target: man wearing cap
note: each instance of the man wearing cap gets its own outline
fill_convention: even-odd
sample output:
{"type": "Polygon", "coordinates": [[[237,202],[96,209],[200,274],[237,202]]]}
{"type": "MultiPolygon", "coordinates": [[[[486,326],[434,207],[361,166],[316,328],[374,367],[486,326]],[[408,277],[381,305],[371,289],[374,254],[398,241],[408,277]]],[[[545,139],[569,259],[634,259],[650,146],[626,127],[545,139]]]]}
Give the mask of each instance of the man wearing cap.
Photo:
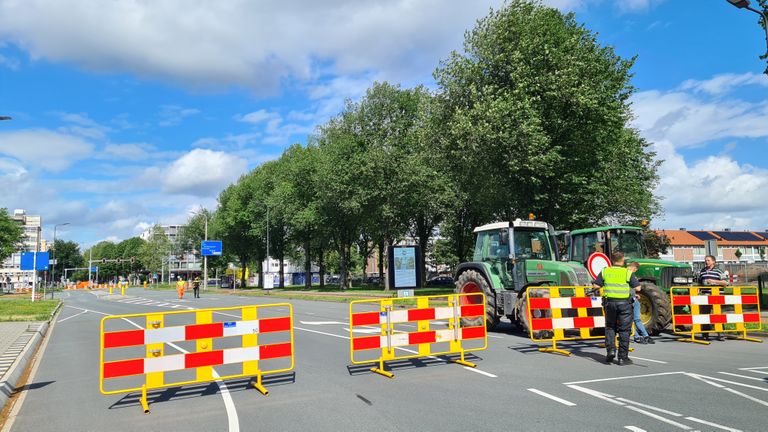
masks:
{"type": "Polygon", "coordinates": [[[630,334],[633,317],[633,307],[632,303],[634,299],[633,292],[640,284],[633,272],[624,267],[624,254],[620,252],[614,252],[611,257],[612,266],[604,268],[593,283],[593,288],[603,288],[603,304],[605,320],[605,341],[607,353],[605,362],[610,364],[616,356],[615,340],[617,332],[619,336],[618,358],[617,363],[621,365],[633,364],[628,355],[630,334]]]}

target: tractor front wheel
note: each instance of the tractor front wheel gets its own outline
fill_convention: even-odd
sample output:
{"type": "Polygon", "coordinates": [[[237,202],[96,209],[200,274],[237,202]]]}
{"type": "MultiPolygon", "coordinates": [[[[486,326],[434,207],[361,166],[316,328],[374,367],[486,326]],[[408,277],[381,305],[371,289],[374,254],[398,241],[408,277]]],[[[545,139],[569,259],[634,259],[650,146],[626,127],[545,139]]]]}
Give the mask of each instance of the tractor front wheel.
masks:
{"type": "MultiPolygon", "coordinates": [[[[474,270],[468,270],[461,273],[456,280],[456,292],[461,294],[484,293],[486,300],[486,320],[487,330],[491,330],[499,324],[499,318],[496,312],[496,301],[495,294],[491,289],[484,277],[478,272],[474,270]]],[[[474,317],[472,318],[461,318],[461,323],[462,327],[483,326],[483,317],[474,317]]],[[[466,296],[461,298],[462,304],[478,304],[482,302],[482,297],[478,296],[466,296]]]]}
{"type": "Polygon", "coordinates": [[[667,326],[671,319],[671,307],[669,298],[652,282],[641,282],[639,297],[641,310],[640,311],[641,320],[648,333],[652,335],[657,335],[667,326]]]}

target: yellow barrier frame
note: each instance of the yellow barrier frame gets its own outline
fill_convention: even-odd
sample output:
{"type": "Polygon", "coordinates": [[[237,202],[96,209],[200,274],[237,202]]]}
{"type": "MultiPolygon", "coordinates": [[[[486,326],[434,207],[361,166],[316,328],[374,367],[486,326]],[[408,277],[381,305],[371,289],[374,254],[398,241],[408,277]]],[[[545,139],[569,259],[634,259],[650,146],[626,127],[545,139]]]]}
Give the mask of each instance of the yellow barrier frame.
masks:
{"type": "MultiPolygon", "coordinates": [[[[251,384],[261,393],[268,397],[269,392],[262,383],[263,375],[283,373],[293,370],[295,365],[295,355],[293,309],[290,303],[276,303],[274,304],[237,306],[231,307],[200,309],[183,311],[154,312],[135,314],[113,315],[102,318],[100,325],[100,348],[99,381],[100,392],[105,395],[128,393],[140,391],[141,395],[140,402],[145,414],[150,412],[147,399],[147,390],[182,386],[192,384],[223,380],[255,376],[257,381],[251,384]],[[192,380],[168,383],[164,382],[164,372],[145,373],[145,384],[140,387],[136,387],[109,391],[104,389],[104,327],[107,320],[138,318],[143,317],[146,321],[146,326],[143,330],[163,328],[164,318],[169,315],[195,314],[195,324],[207,324],[212,323],[212,315],[217,312],[226,311],[241,310],[241,321],[256,320],[258,315],[258,310],[271,307],[287,307],[290,325],[289,330],[291,350],[290,367],[272,370],[263,370],[259,368],[259,360],[242,362],[243,373],[213,378],[213,366],[205,366],[196,368],[196,379],[192,380]]],[[[164,342],[153,344],[145,344],[146,350],[146,358],[164,356],[164,342]]],[[[258,333],[242,335],[242,347],[258,346],[258,333]]],[[[212,338],[196,340],[196,352],[212,351],[212,338]]]]}
{"type": "MultiPolygon", "coordinates": [[[[690,332],[677,330],[677,314],[675,314],[675,307],[690,307],[690,316],[700,315],[700,306],[711,306],[712,310],[708,315],[722,315],[722,306],[733,306],[734,310],[733,314],[743,314],[743,304],[727,305],[695,305],[695,304],[676,306],[674,302],[675,297],[698,296],[707,294],[700,294],[700,290],[710,290],[712,296],[729,295],[753,295],[742,293],[743,289],[753,290],[757,300],[755,313],[760,314],[760,295],[757,286],[711,286],[674,286],[670,288],[670,299],[672,310],[672,316],[673,334],[686,335],[690,337],[678,338],[677,341],[682,342],[694,343],[704,345],[710,345],[710,341],[696,339],[695,334],[698,333],[706,334],[713,333],[733,333],[742,332],[741,336],[734,339],[762,343],[762,339],[751,338],[747,336],[747,330],[760,330],[760,323],[757,323],[757,329],[747,329],[746,323],[690,324],[691,329],[690,332]],[[675,294],[675,290],[687,290],[687,294],[683,295],[679,294],[675,294]],[[712,330],[704,330],[700,328],[704,325],[713,326],[712,330]],[[735,329],[725,329],[726,324],[735,326],[735,329]],[[732,290],[732,294],[722,294],[726,290],[732,290]]],[[[681,326],[688,326],[689,324],[678,324],[681,326]]]]}
{"type": "MultiPolygon", "coordinates": [[[[464,293],[458,294],[367,300],[356,300],[349,303],[350,332],[350,359],[352,364],[363,364],[378,363],[370,371],[389,378],[394,378],[394,374],[385,370],[384,361],[409,359],[427,356],[433,356],[455,354],[460,354],[460,359],[449,361],[465,366],[475,368],[476,364],[465,360],[465,353],[479,351],[487,349],[488,341],[485,312],[482,316],[483,327],[486,327],[484,334],[482,347],[465,349],[462,344],[462,340],[457,337],[461,328],[460,299],[464,297],[482,297],[483,312],[485,311],[486,299],[484,293],[464,293]],[[381,354],[378,360],[371,360],[359,361],[355,360],[353,347],[354,329],[352,322],[353,309],[355,305],[379,303],[379,313],[385,313],[387,317],[387,322],[379,325],[381,329],[380,336],[390,336],[394,334],[394,325],[390,320],[390,313],[398,302],[411,302],[416,299],[416,309],[423,309],[430,308],[429,301],[436,299],[445,299],[450,307],[454,308],[454,316],[448,319],[448,329],[454,330],[454,339],[449,342],[449,351],[435,352],[430,351],[430,343],[418,344],[418,354],[397,356],[394,351],[401,348],[389,346],[380,348],[381,354]]],[[[417,332],[429,331],[429,320],[417,321],[417,332]]]]}

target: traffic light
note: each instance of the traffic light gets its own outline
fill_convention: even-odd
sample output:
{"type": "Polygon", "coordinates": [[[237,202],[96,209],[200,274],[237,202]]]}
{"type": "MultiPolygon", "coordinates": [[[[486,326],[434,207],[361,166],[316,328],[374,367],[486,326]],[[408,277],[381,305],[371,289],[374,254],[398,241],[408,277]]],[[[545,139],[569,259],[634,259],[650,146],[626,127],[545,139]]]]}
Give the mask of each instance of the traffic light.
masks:
{"type": "Polygon", "coordinates": [[[101,264],[106,264],[107,260],[106,258],[102,258],[101,262],[103,263],[101,264]]]}

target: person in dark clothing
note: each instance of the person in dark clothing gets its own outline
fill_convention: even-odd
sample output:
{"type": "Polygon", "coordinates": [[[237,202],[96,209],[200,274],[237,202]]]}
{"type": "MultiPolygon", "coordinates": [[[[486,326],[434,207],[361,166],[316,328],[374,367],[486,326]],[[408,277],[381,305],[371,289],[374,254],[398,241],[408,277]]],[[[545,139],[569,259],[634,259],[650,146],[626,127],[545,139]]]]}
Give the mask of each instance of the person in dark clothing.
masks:
{"type": "Polygon", "coordinates": [[[603,288],[603,304],[605,320],[605,341],[607,353],[605,362],[611,364],[616,356],[615,340],[617,332],[619,336],[618,359],[617,364],[622,365],[633,363],[628,357],[631,327],[633,320],[633,308],[632,304],[634,297],[632,293],[640,284],[633,272],[624,267],[624,255],[620,252],[614,252],[611,257],[612,266],[604,268],[592,284],[594,288],[603,288]]]}
{"type": "Polygon", "coordinates": [[[194,298],[200,298],[199,291],[200,293],[200,288],[201,280],[198,275],[192,282],[194,294],[194,298]]]}

